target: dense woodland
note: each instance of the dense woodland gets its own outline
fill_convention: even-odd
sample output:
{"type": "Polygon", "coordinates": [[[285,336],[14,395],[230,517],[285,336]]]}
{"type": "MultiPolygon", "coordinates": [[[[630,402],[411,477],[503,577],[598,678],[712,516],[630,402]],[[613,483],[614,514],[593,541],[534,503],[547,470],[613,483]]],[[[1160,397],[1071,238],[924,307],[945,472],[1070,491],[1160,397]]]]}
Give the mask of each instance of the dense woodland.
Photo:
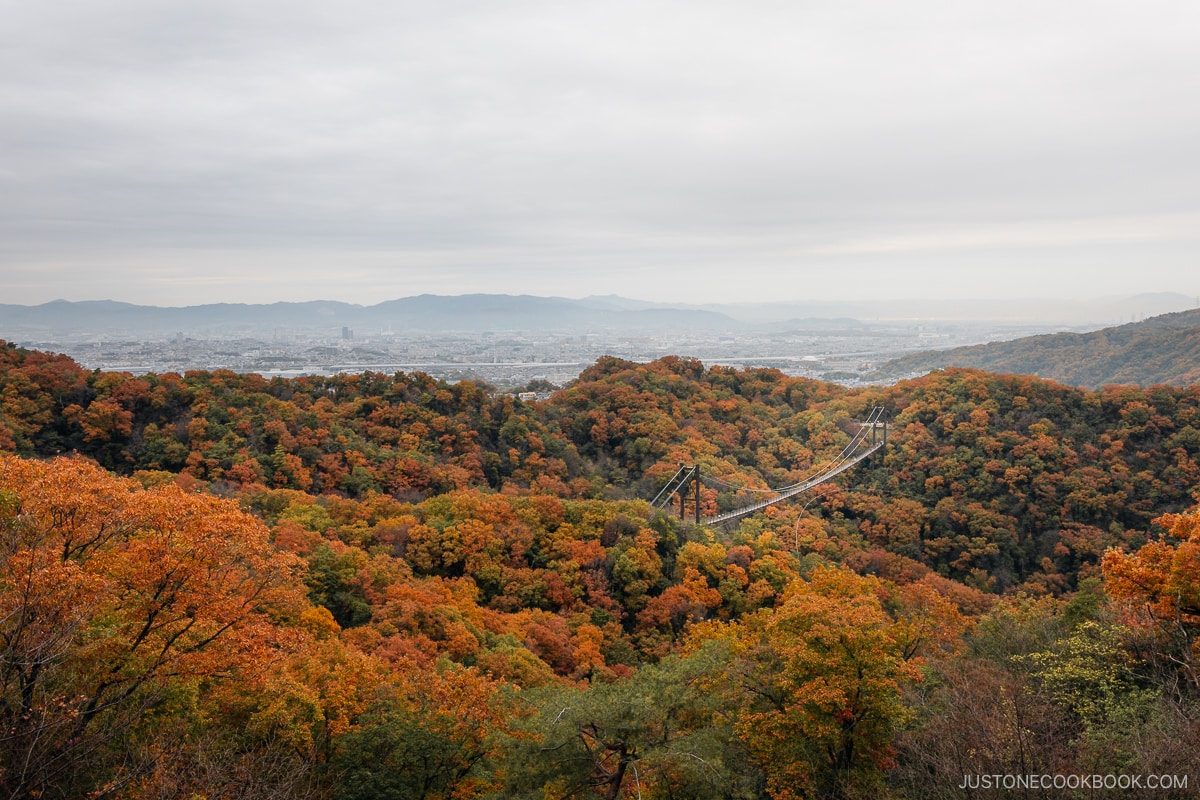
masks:
{"type": "Polygon", "coordinates": [[[605,357],[543,403],[525,403],[481,385],[377,373],[272,380],[224,371],[153,375],[89,372],[65,357],[0,344],[0,788],[7,797],[236,798],[929,798],[1012,796],[1003,790],[958,790],[965,774],[1185,774],[1200,783],[1200,646],[1200,388],[1112,386],[1089,392],[1034,378],[955,368],[886,387],[852,390],[760,369],[738,371],[674,357],[643,365],[605,357]],[[874,405],[889,409],[889,449],[819,489],[726,528],[694,526],[647,503],[682,462],[702,465],[704,512],[735,508],[756,490],[798,482],[838,453],[874,405]]]}

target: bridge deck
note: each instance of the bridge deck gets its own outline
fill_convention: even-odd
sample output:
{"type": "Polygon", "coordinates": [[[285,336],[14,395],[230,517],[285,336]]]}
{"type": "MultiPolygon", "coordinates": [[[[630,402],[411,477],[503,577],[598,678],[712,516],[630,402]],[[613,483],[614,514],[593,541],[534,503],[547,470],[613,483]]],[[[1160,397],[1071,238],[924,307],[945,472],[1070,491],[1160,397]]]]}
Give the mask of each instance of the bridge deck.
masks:
{"type": "MultiPolygon", "coordinates": [[[[797,484],[774,490],[777,496],[716,515],[697,520],[702,524],[718,524],[746,516],[783,501],[834,478],[887,445],[887,423],[882,405],[872,409],[866,420],[859,423],[859,430],[837,457],[820,469],[818,473],[797,484]],[[876,442],[875,432],[881,425],[883,430],[883,439],[876,442]]],[[[696,492],[696,506],[699,502],[700,479],[699,467],[680,464],[678,469],[652,502],[655,507],[664,507],[675,493],[683,494],[683,487],[694,480],[696,492]]]]}
{"type": "Polygon", "coordinates": [[[779,503],[829,480],[847,470],[883,447],[883,443],[879,442],[848,460],[802,483],[781,492],[778,496],[711,517],[702,518],[702,524],[716,524],[750,515],[767,507],[779,503]]]}

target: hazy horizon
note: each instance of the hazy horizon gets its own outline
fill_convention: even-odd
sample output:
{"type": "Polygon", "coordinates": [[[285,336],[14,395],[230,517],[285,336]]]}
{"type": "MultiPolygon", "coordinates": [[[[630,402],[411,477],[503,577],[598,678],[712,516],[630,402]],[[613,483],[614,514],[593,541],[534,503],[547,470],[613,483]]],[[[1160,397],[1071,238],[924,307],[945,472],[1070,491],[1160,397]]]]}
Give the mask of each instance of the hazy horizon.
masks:
{"type": "Polygon", "coordinates": [[[9,317],[0,316],[0,338],[26,335],[35,330],[47,334],[63,334],[70,330],[92,330],[97,324],[110,331],[122,325],[146,332],[147,320],[173,336],[181,329],[198,324],[236,327],[255,321],[270,326],[312,323],[305,304],[322,306],[316,313],[330,325],[414,325],[423,329],[451,329],[473,318],[485,328],[491,326],[562,330],[668,327],[683,331],[697,325],[712,329],[726,323],[738,328],[770,326],[786,322],[851,320],[859,324],[919,324],[923,321],[961,324],[1034,325],[1025,334],[1055,330],[1089,330],[1135,322],[1165,314],[1200,309],[1200,297],[1168,292],[1086,298],[1042,299],[962,298],[947,300],[924,298],[895,298],[887,300],[812,300],[800,302],[710,303],[699,304],[635,299],[616,295],[592,295],[580,298],[504,293],[423,294],[360,304],[325,298],[301,301],[188,303],[166,305],[129,303],[109,298],[89,301],[52,300],[41,304],[0,304],[13,311],[9,317]],[[267,317],[240,317],[257,309],[267,317]]]}
{"type": "MultiPolygon", "coordinates": [[[[803,300],[771,300],[687,302],[665,298],[636,297],[613,292],[604,294],[539,294],[528,292],[486,292],[469,290],[465,291],[429,292],[371,299],[361,302],[326,296],[314,296],[296,300],[276,299],[254,300],[211,300],[192,302],[138,302],[115,296],[74,299],[60,296],[34,303],[7,303],[27,307],[34,307],[56,303],[99,303],[108,302],[160,308],[189,308],[206,305],[263,305],[317,303],[325,302],[370,307],[390,302],[428,296],[440,298],[494,297],[529,298],[545,300],[594,301],[623,301],[650,306],[700,308],[751,308],[755,307],[873,305],[884,301],[849,298],[810,298],[803,300]]],[[[1034,305],[1053,303],[1096,305],[1143,299],[1168,305],[1181,304],[1181,308],[1200,307],[1200,294],[1190,295],[1180,291],[1139,292],[1083,296],[1067,298],[1047,296],[996,297],[970,296],[935,298],[924,296],[893,297],[885,301],[902,305],[928,303],[1001,304],[1008,303],[1034,305]]]]}

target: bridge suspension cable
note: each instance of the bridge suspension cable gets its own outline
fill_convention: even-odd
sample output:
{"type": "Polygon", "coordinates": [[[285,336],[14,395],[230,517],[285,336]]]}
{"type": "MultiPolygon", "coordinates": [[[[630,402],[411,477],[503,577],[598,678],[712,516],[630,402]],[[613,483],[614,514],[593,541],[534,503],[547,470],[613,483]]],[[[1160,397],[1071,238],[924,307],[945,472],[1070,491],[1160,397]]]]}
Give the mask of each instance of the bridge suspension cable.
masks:
{"type": "Polygon", "coordinates": [[[691,474],[691,468],[684,465],[680,464],[676,472],[655,497],[650,504],[655,507],[664,507],[669,500],[672,494],[678,490],[683,483],[686,476],[691,474]]]}
{"type": "Polygon", "coordinates": [[[702,476],[703,481],[711,486],[719,486],[740,491],[775,494],[778,490],[767,488],[756,488],[735,484],[721,479],[714,476],[702,476]]]}

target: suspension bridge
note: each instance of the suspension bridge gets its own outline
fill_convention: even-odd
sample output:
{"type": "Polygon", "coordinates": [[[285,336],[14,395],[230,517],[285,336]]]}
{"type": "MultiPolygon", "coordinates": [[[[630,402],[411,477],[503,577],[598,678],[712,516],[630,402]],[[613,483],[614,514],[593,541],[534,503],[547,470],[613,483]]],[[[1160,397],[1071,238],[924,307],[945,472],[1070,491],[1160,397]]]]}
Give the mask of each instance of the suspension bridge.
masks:
{"type": "Polygon", "coordinates": [[[887,443],[888,425],[884,407],[878,406],[873,408],[867,418],[857,423],[857,429],[850,441],[835,458],[820,465],[805,479],[797,483],[773,489],[754,489],[729,483],[713,476],[703,476],[699,465],[681,465],[651,503],[657,508],[667,508],[678,496],[681,519],[685,517],[685,507],[690,495],[694,507],[695,521],[699,524],[718,524],[742,518],[779,503],[829,481],[885,447],[887,443]],[[748,503],[715,516],[701,517],[700,491],[702,482],[719,489],[756,492],[773,495],[768,498],[748,503]]]}

